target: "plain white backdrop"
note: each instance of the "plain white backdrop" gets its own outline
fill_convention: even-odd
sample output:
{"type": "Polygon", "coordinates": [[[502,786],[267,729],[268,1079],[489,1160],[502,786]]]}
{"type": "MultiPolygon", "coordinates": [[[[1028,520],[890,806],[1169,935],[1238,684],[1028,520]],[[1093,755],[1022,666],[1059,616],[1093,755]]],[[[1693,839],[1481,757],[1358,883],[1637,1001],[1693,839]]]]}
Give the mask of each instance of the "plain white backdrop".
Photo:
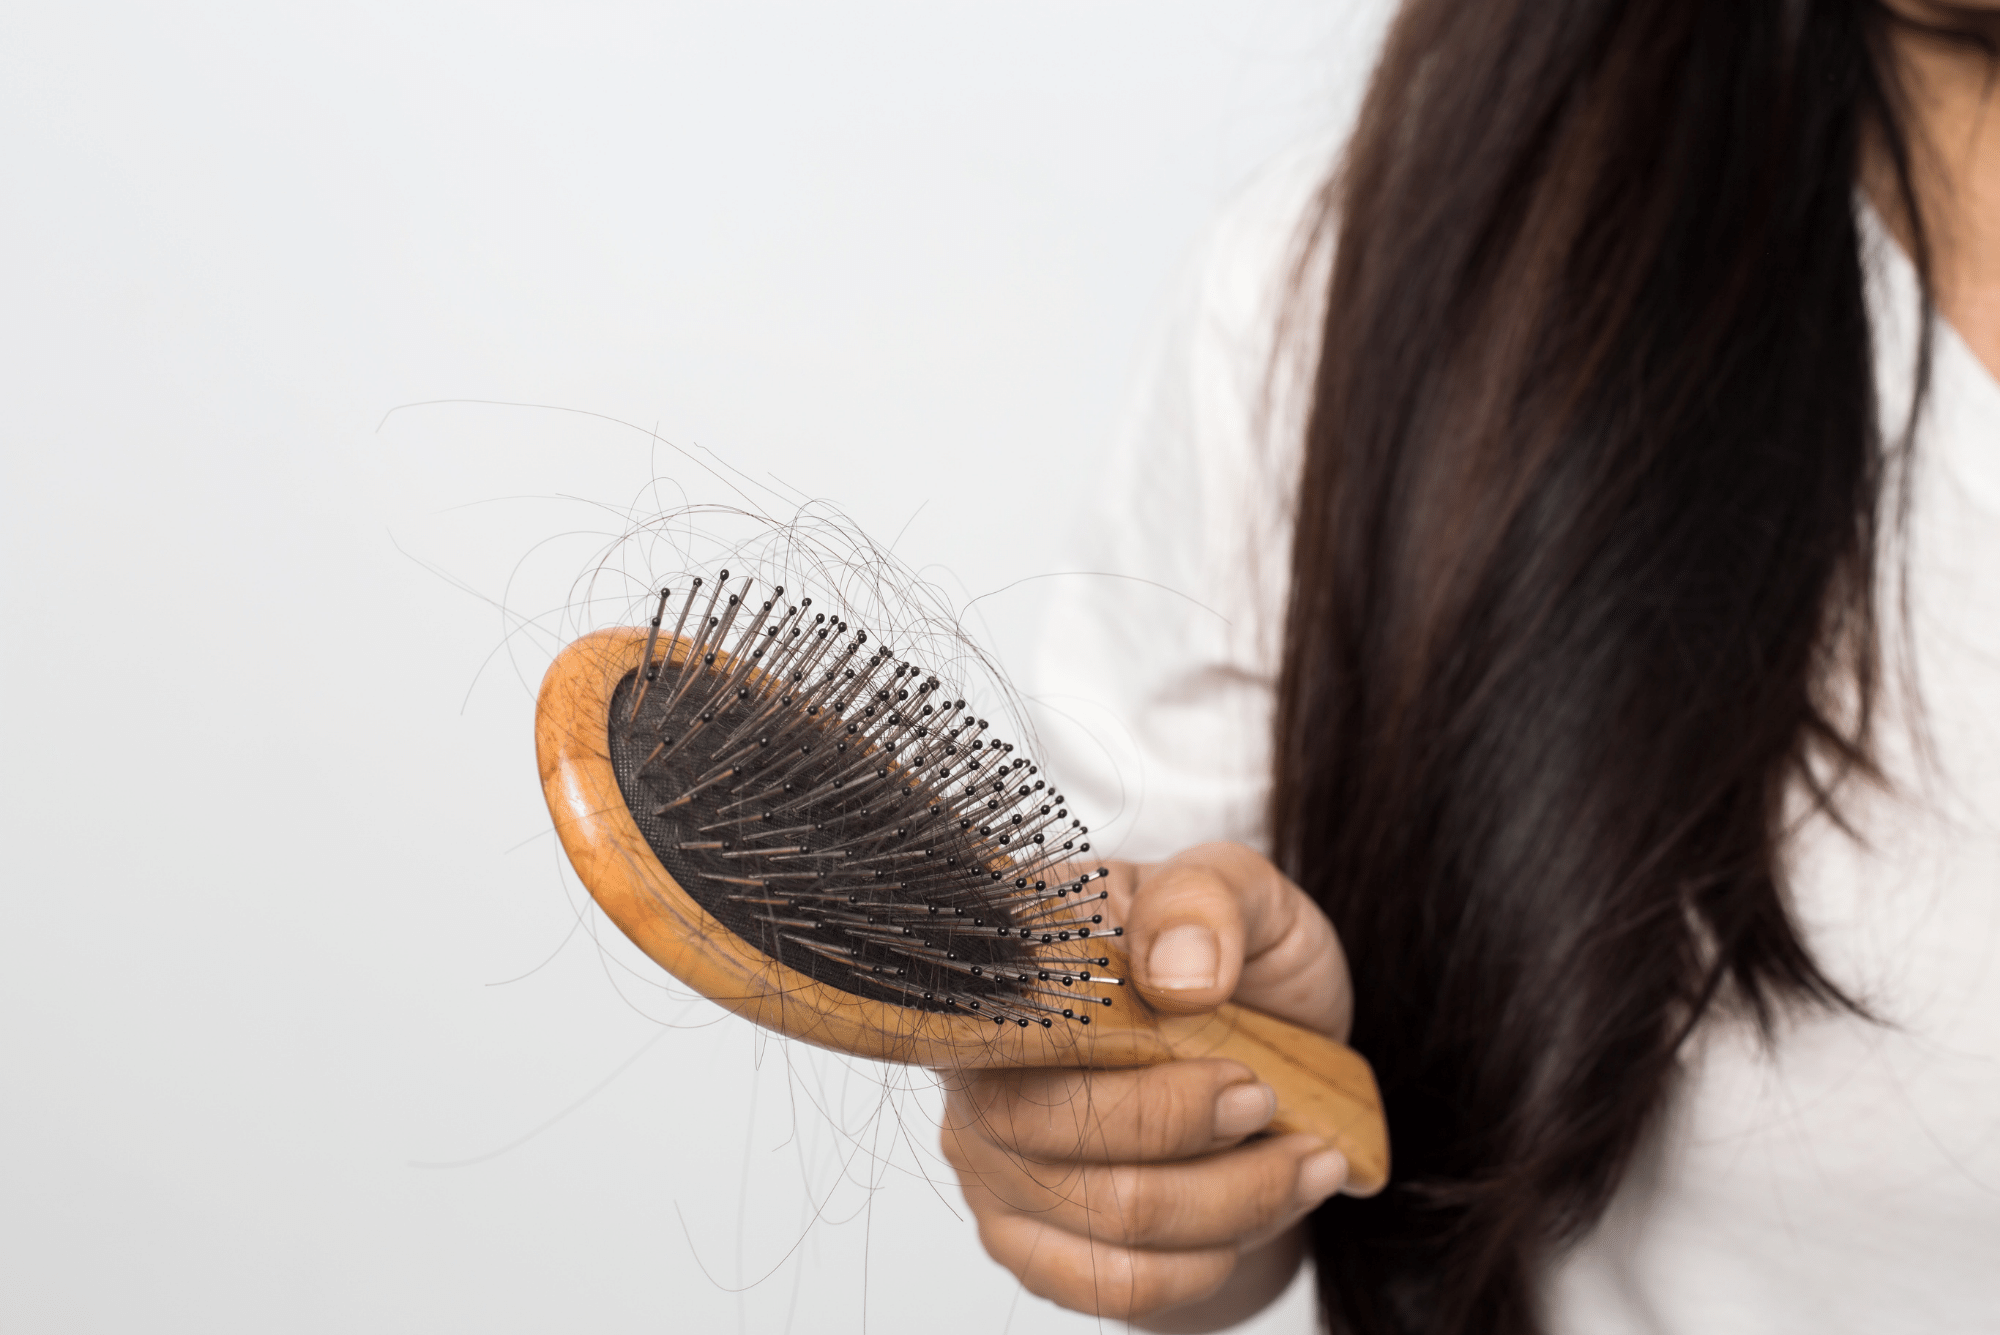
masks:
{"type": "MultiPolygon", "coordinates": [[[[727,498],[703,458],[832,503],[965,600],[989,591],[978,627],[1005,661],[1026,658],[1039,574],[1057,570],[1153,315],[1207,219],[1264,158],[1350,114],[1386,5],[1251,3],[405,4],[12,5],[0,19],[0,448],[4,455],[4,888],[0,888],[0,1328],[10,1331],[1063,1332],[1101,1329],[1026,1295],[982,1254],[936,1153],[928,1077],[786,1048],[671,985],[595,914],[550,838],[532,762],[532,690],[553,646],[507,615],[552,607],[625,506],[727,498]]],[[[1302,1288],[1267,1328],[1303,1328],[1302,1288]]]]}

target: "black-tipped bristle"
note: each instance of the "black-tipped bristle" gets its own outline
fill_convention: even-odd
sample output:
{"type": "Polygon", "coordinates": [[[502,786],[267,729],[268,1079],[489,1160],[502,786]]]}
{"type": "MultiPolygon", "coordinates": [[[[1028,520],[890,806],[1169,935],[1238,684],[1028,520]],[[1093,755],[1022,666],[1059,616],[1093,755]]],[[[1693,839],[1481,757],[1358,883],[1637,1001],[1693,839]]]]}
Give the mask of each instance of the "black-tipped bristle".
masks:
{"type": "Polygon", "coordinates": [[[647,667],[628,674],[613,696],[608,723],[611,756],[622,794],[648,844],[684,890],[730,930],[766,955],[842,991],[923,1011],[962,1013],[1018,1026],[1087,1021],[1078,984],[1120,983],[1096,971],[1110,962],[1087,949],[1092,935],[1111,935],[1101,912],[1103,869],[1054,883],[1047,875],[1088,852],[1087,830],[1030,762],[996,739],[940,681],[836,617],[808,616],[811,599],[784,605],[781,586],[730,639],[753,582],[728,595],[723,571],[675,667],[669,667],[702,580],[692,581],[669,646],[654,657],[669,591],[663,588],[648,639],[647,667]]]}

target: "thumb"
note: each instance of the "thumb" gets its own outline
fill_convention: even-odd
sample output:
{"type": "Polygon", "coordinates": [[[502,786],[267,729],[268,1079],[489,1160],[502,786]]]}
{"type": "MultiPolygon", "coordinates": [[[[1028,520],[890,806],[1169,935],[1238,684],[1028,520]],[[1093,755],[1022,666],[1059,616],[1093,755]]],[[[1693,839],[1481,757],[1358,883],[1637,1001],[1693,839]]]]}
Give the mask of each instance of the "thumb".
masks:
{"type": "Polygon", "coordinates": [[[1194,847],[1158,864],[1121,864],[1130,899],[1123,907],[1131,975],[1142,996],[1159,1011],[1176,1014],[1198,1013],[1234,1000],[1342,1039],[1351,1022],[1352,994],[1344,954],[1331,924],[1310,898],[1263,856],[1241,844],[1210,844],[1194,847]]]}

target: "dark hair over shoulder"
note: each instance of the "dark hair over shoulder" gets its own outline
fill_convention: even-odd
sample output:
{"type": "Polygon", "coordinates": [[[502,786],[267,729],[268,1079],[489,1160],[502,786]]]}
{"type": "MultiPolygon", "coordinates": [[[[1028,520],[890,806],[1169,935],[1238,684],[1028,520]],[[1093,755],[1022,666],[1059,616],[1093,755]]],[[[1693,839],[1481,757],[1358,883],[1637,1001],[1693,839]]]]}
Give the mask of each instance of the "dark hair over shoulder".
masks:
{"type": "Polygon", "coordinates": [[[1329,913],[1345,942],[1358,999],[1353,1041],[1376,1065],[1392,1121],[1398,1180],[1376,1200],[1332,1202],[1313,1218],[1322,1294],[1337,1332],[1527,1332],[1538,1328],[1537,1281],[1558,1248],[1596,1220],[1665,1099],[1680,1042],[1718,995],[1770,1022],[1783,1003],[1850,1004],[1814,964],[1785,906],[1776,847],[1781,805],[1794,784],[1866,764],[1867,709],[1877,672],[1873,567],[1886,490],[1854,195],[1863,135],[1880,134],[1915,215],[1881,8],[1854,0],[1412,0],[1395,24],[1326,213],[1338,236],[1300,494],[1279,708],[1273,830],[1279,861],[1329,913]]]}

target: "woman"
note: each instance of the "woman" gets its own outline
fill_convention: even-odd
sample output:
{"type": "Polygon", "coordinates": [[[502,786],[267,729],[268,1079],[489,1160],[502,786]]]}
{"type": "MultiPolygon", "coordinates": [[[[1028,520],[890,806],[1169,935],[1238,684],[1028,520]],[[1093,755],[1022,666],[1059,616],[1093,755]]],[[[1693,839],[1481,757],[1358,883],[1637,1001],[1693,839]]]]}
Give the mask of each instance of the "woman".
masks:
{"type": "Polygon", "coordinates": [[[1097,565],[1188,590],[1192,604],[1150,603],[1110,580],[1086,584],[1059,611],[1048,691],[1123,708],[1145,789],[1129,847],[1179,855],[1119,868],[1137,984],[1163,1009],[1200,1010],[1231,997],[1350,1039],[1376,1066],[1390,1114],[1397,1178],[1377,1199],[1339,1199],[1340,1159],[1301,1138],[1260,1138],[1271,1095],[1234,1064],[1196,1061],[1139,1073],[983,1075],[951,1093],[944,1141],[991,1254],[1056,1302],[1169,1330],[1219,1329],[1262,1307],[1311,1253],[1332,1328],[1364,1332],[1985,1328],[2000,1301],[2000,963],[2000,126],[1992,35],[2000,10],[1908,0],[1410,0],[1396,22],[1335,185],[1305,202],[1279,177],[1227,224],[1097,515],[1097,565]],[[1301,216],[1323,241],[1271,262],[1301,216]],[[1303,302],[1261,301],[1274,268],[1303,302]]]}

